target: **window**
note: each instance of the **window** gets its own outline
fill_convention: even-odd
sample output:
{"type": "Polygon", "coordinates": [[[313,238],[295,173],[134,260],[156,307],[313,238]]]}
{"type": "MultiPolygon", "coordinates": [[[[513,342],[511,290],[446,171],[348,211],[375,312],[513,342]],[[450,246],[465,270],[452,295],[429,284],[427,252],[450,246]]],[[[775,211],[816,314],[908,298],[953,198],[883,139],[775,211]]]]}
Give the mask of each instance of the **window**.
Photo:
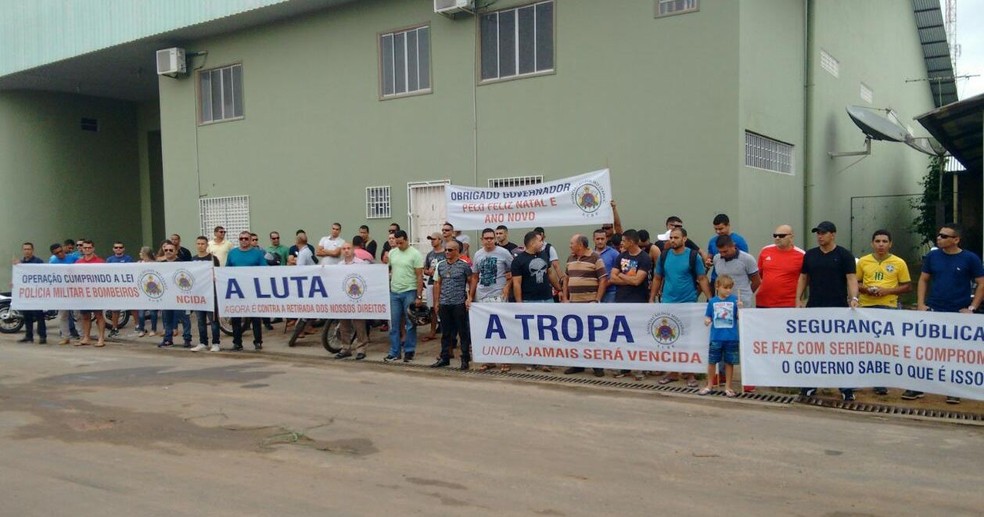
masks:
{"type": "Polygon", "coordinates": [[[839,61],[830,54],[823,50],[820,50],[820,63],[821,67],[833,76],[839,78],[839,61]]]}
{"type": "Polygon", "coordinates": [[[538,184],[543,182],[543,175],[534,175],[532,176],[527,176],[503,178],[491,178],[487,179],[489,188],[494,188],[517,187],[538,184]]]}
{"type": "Polygon", "coordinates": [[[249,197],[241,194],[241,196],[217,197],[212,198],[208,197],[199,199],[200,219],[200,235],[212,236],[215,226],[223,226],[227,231],[227,235],[235,236],[242,231],[250,229],[250,220],[249,197]]]}
{"type": "Polygon", "coordinates": [[[404,31],[381,34],[379,43],[381,72],[380,76],[381,84],[380,89],[382,97],[388,97],[430,91],[430,71],[429,62],[430,56],[429,27],[425,26],[404,31]]]}
{"type": "Polygon", "coordinates": [[[391,218],[391,197],[390,186],[366,187],[366,218],[370,219],[391,218]]]}
{"type": "Polygon", "coordinates": [[[504,10],[482,15],[480,19],[481,49],[481,80],[493,80],[553,71],[554,65],[554,3],[552,0],[512,9],[504,10]]]}
{"type": "Polygon", "coordinates": [[[873,103],[873,90],[869,86],[862,82],[860,85],[860,98],[870,104],[873,103]]]}
{"type": "Polygon", "coordinates": [[[793,175],[793,146],[788,144],[746,131],[745,138],[745,165],[751,167],[762,169],[785,174],[793,175]]]}
{"type": "Polygon", "coordinates": [[[243,106],[243,93],[242,64],[235,64],[230,66],[203,71],[199,75],[200,117],[200,123],[204,124],[226,120],[242,118],[244,113],[243,106]]]}
{"type": "Polygon", "coordinates": [[[699,11],[699,0],[657,0],[656,9],[656,17],[660,17],[691,12],[699,11]]]}

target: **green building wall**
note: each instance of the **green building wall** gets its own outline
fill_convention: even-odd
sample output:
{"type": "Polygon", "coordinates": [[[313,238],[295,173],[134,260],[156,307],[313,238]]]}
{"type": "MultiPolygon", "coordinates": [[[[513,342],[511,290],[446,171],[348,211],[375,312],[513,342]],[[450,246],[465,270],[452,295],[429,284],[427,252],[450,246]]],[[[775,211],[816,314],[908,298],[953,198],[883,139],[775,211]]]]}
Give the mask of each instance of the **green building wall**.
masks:
{"type": "MultiPolygon", "coordinates": [[[[65,94],[30,92],[1,92],[0,97],[0,183],[4,195],[0,210],[0,257],[17,258],[21,256],[21,242],[34,242],[37,255],[47,260],[49,244],[69,238],[92,238],[96,243],[97,253],[103,256],[111,252],[112,240],[120,239],[132,246],[141,242],[141,216],[136,138],[137,116],[131,103],[65,94]],[[97,119],[99,132],[81,131],[82,117],[97,119]]],[[[0,286],[10,286],[10,268],[0,268],[0,286]]],[[[132,247],[128,251],[135,254],[138,250],[132,247]]]]}

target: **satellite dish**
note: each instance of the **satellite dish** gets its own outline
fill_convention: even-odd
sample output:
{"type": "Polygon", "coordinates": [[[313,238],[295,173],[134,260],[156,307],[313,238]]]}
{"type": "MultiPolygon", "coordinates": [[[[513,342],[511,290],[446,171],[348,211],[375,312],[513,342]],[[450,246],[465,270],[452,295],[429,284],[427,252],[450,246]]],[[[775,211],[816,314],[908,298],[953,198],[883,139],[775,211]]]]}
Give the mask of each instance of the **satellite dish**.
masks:
{"type": "Polygon", "coordinates": [[[878,112],[886,110],[878,110],[871,108],[859,106],[849,106],[845,109],[853,122],[870,138],[876,140],[899,142],[906,142],[913,138],[906,127],[878,112]]]}
{"type": "Polygon", "coordinates": [[[946,154],[946,149],[941,146],[938,141],[937,141],[931,137],[925,137],[915,138],[910,136],[906,138],[905,143],[912,148],[918,151],[931,156],[942,156],[946,154]]]}

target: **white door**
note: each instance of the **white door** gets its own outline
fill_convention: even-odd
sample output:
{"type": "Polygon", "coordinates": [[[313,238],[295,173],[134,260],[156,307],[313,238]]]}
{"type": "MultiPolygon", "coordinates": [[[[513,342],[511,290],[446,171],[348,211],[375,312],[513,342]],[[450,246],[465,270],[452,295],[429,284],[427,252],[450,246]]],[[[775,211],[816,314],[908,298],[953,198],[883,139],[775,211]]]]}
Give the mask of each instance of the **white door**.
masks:
{"type": "Polygon", "coordinates": [[[449,184],[449,180],[408,183],[408,215],[409,221],[408,232],[411,244],[426,254],[433,249],[425,237],[436,231],[440,231],[441,227],[446,220],[446,209],[445,186],[449,184]]]}

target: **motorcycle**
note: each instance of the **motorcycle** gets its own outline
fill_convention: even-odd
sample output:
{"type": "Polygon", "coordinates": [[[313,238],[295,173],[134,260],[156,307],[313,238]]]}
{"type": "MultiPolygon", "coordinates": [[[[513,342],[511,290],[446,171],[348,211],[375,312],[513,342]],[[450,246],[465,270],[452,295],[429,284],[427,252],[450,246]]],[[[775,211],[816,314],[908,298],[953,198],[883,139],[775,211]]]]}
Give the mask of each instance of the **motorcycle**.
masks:
{"type": "MultiPolygon", "coordinates": [[[[18,310],[12,309],[11,304],[12,300],[10,292],[4,292],[0,294],[0,333],[11,334],[17,333],[21,331],[24,325],[24,318],[22,313],[18,310]]],[[[44,311],[45,320],[51,320],[57,318],[59,314],[57,310],[44,311]]]]}

